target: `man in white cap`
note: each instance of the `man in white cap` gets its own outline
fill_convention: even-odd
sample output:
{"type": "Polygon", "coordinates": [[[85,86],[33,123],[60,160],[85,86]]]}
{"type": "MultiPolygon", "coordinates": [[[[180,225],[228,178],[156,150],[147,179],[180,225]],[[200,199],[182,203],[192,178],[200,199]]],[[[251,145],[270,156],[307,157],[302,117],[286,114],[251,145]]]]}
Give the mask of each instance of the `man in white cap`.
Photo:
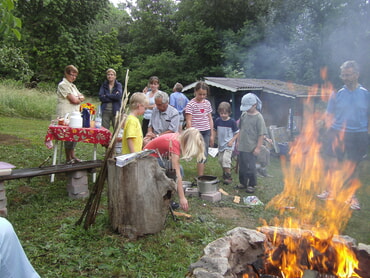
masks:
{"type": "Polygon", "coordinates": [[[238,188],[245,189],[247,193],[253,193],[257,182],[257,177],[256,162],[258,154],[260,153],[264,138],[267,133],[267,131],[263,117],[261,113],[257,109],[262,107],[262,103],[256,95],[252,93],[248,93],[242,97],[240,110],[243,112],[240,118],[239,127],[240,130],[239,135],[239,142],[238,146],[239,156],[239,183],[238,188]]]}

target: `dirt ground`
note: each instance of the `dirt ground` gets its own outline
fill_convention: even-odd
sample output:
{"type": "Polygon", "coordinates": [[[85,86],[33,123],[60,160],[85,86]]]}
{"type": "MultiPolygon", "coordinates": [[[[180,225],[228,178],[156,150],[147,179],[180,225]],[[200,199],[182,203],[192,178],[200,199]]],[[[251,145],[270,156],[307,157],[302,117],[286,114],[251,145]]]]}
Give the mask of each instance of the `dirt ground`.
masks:
{"type": "Polygon", "coordinates": [[[250,217],[245,213],[239,209],[232,208],[228,207],[213,207],[211,213],[216,217],[222,219],[224,219],[231,222],[236,226],[240,226],[250,228],[255,228],[257,224],[255,220],[251,217],[250,217]]]}
{"type": "Polygon", "coordinates": [[[23,139],[16,136],[5,134],[1,134],[0,132],[0,145],[14,145],[22,143],[25,144],[29,144],[29,140],[23,139]]]}

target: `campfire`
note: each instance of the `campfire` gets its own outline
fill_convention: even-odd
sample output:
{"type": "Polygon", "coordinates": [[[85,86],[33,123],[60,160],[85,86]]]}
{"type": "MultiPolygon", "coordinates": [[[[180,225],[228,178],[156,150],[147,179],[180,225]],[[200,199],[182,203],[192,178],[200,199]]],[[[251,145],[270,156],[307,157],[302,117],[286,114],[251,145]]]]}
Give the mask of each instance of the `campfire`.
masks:
{"type": "MultiPolygon", "coordinates": [[[[320,88],[313,87],[307,102],[305,111],[311,115],[304,115],[305,122],[301,133],[290,146],[289,160],[282,159],[282,166],[284,177],[284,191],[272,199],[267,206],[280,212],[273,223],[266,223],[259,231],[266,237],[262,240],[260,234],[257,241],[250,240],[254,237],[248,232],[243,244],[235,243],[240,237],[231,235],[228,262],[230,268],[221,277],[237,277],[246,278],[263,277],[268,278],[333,277],[370,277],[369,263],[370,257],[368,253],[359,258],[359,252],[353,241],[339,235],[346,225],[352,213],[348,200],[361,185],[360,180],[354,180],[350,186],[343,186],[354,172],[354,166],[347,162],[330,169],[322,157],[319,124],[325,122],[327,127],[330,121],[323,112],[315,111],[312,99],[320,88]],[[330,186],[334,198],[326,201],[318,200],[317,195],[330,186]],[[255,257],[246,259],[245,253],[250,253],[252,249],[255,257]],[[243,254],[236,260],[230,257],[235,257],[235,253],[243,254]],[[240,245],[245,246],[240,249],[240,245]]],[[[320,89],[328,91],[322,95],[329,96],[332,88],[328,82],[320,89]]],[[[199,270],[199,262],[193,265],[193,274],[199,270]]],[[[326,72],[322,70],[322,74],[324,81],[326,72]]],[[[219,277],[217,276],[196,276],[192,277],[219,277]]],[[[220,249],[225,251],[225,246],[220,249]]]]}
{"type": "MultiPolygon", "coordinates": [[[[272,235],[271,240],[273,247],[268,249],[269,255],[268,260],[271,265],[279,269],[282,277],[303,277],[305,270],[313,270],[336,277],[359,277],[354,270],[358,268],[358,261],[350,246],[345,242],[332,240],[346,225],[351,215],[351,211],[348,198],[352,196],[361,185],[360,180],[354,180],[350,186],[344,187],[345,183],[353,173],[355,165],[347,162],[332,168],[323,158],[320,152],[321,148],[319,125],[323,122],[328,126],[332,119],[325,118],[325,114],[313,110],[311,97],[305,105],[310,114],[305,116],[306,121],[302,132],[290,146],[289,163],[283,160],[284,184],[284,191],[279,195],[273,198],[267,206],[280,210],[282,216],[286,215],[286,208],[290,209],[289,216],[284,219],[282,225],[278,221],[274,224],[298,231],[299,237],[278,236],[278,234],[272,235]],[[320,200],[315,196],[327,188],[331,188],[331,193],[336,198],[325,201],[320,200]],[[301,231],[297,228],[303,228],[311,232],[301,231]]],[[[329,92],[323,96],[328,96],[332,89],[329,83],[323,88],[329,92]]],[[[310,95],[315,96],[319,88],[313,87],[310,95]]]]}
{"type": "Polygon", "coordinates": [[[334,236],[327,241],[316,238],[313,232],[308,230],[266,226],[259,229],[259,231],[238,227],[228,232],[226,236],[213,241],[205,247],[203,256],[196,262],[190,265],[190,270],[186,278],[258,278],[282,278],[286,277],[321,278],[354,277],[360,277],[365,278],[370,277],[370,246],[362,244],[356,245],[355,240],[347,236],[334,236]]]}

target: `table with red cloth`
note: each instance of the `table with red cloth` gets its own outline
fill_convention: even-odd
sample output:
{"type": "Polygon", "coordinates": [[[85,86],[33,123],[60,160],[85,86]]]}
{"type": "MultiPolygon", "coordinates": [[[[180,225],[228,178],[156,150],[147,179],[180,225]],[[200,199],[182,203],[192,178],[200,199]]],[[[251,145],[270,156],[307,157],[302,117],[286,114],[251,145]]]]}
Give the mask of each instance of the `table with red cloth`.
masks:
{"type": "MultiPolygon", "coordinates": [[[[96,160],[96,150],[97,144],[101,144],[103,146],[108,146],[110,142],[112,134],[109,130],[103,127],[99,128],[75,128],[67,126],[59,125],[50,125],[48,128],[47,133],[45,137],[45,143],[48,148],[54,148],[53,165],[57,164],[56,163],[58,150],[58,142],[56,142],[53,146],[52,141],[65,141],[77,142],[90,143],[94,144],[93,160],[96,160]]],[[[54,175],[52,175],[51,181],[54,182],[54,175]]],[[[95,174],[94,176],[94,182],[95,180],[95,174]]]]}
{"type": "Polygon", "coordinates": [[[48,129],[47,134],[45,138],[45,142],[54,140],[65,141],[80,142],[87,143],[100,144],[103,146],[108,146],[111,138],[111,132],[107,129],[103,127],[99,128],[100,129],[94,128],[73,128],[68,126],[58,125],[54,126],[50,125],[48,129]]]}

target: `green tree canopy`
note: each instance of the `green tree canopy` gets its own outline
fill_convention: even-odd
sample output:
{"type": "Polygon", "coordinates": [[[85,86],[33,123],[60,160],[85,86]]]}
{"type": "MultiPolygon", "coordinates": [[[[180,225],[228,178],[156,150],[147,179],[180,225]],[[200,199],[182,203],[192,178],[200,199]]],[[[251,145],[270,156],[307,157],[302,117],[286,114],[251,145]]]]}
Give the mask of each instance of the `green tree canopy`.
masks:
{"type": "Polygon", "coordinates": [[[0,0],[0,34],[2,37],[8,35],[12,32],[19,40],[21,37],[21,35],[19,31],[22,25],[21,20],[17,17],[13,15],[14,5],[14,0],[0,0]]]}

